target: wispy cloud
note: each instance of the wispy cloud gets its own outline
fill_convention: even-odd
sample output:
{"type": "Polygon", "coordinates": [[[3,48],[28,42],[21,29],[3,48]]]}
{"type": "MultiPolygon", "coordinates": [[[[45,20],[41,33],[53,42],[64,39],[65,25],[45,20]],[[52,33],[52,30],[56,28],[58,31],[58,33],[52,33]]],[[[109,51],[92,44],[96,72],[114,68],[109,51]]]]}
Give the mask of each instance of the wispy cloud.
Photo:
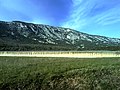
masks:
{"type": "Polygon", "coordinates": [[[84,28],[88,29],[87,26],[91,25],[91,27],[100,26],[98,25],[103,26],[109,25],[120,22],[120,0],[115,1],[113,0],[86,0],[88,1],[82,0],[73,0],[73,10],[71,11],[71,15],[69,17],[66,21],[62,26],[65,27],[72,28],[78,30],[82,30],[83,28],[86,29],[84,28]],[[93,26],[92,24],[93,22],[93,26]]]}
{"type": "Polygon", "coordinates": [[[108,25],[113,24],[119,22],[120,22],[120,8],[117,6],[107,11],[102,13],[103,14],[97,15],[95,16],[97,17],[93,17],[96,19],[96,23],[103,25],[108,25]]]}

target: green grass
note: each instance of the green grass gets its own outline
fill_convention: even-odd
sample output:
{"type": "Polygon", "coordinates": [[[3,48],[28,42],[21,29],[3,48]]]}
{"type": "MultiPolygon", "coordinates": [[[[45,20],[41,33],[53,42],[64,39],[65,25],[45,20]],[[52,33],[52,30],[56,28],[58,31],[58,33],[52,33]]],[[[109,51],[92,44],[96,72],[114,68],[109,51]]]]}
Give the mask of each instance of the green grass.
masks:
{"type": "Polygon", "coordinates": [[[90,59],[70,58],[40,58],[20,57],[0,57],[0,90],[119,90],[120,88],[120,58],[102,58],[90,59]]]}

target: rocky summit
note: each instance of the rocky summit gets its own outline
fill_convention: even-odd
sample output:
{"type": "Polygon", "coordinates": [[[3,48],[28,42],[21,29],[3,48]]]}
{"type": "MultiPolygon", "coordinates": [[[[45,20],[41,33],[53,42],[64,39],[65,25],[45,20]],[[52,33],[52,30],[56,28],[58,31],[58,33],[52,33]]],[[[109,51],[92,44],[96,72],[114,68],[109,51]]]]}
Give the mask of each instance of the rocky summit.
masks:
{"type": "Polygon", "coordinates": [[[120,45],[120,39],[116,38],[111,38],[103,36],[93,35],[88,34],[84,33],[68,28],[56,27],[47,25],[39,24],[28,23],[19,21],[15,21],[9,22],[0,21],[0,50],[103,50],[109,47],[117,47],[117,49],[120,45]]]}

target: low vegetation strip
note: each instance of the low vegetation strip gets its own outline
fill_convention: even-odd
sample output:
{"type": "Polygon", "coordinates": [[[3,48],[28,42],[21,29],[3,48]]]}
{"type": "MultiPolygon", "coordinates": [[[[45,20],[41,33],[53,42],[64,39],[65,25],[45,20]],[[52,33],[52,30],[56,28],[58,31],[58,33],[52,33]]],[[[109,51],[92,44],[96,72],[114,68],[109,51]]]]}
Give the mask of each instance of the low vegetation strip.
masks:
{"type": "Polygon", "coordinates": [[[29,57],[0,57],[0,90],[119,90],[120,88],[120,58],[47,58],[29,57]]]}
{"type": "Polygon", "coordinates": [[[97,58],[100,57],[98,58],[107,57],[120,57],[120,52],[116,51],[80,51],[82,52],[78,51],[19,51],[21,52],[15,51],[1,51],[0,54],[0,56],[16,56],[31,57],[69,57],[73,58],[71,57],[78,58],[97,58]]]}

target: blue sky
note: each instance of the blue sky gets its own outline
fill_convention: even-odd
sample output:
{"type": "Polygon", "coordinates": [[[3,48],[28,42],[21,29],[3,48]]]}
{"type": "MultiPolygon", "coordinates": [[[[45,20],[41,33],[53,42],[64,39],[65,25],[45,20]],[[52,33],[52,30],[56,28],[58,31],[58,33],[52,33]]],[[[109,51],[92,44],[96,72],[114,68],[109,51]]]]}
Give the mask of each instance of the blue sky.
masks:
{"type": "Polygon", "coordinates": [[[120,38],[120,0],[0,0],[0,20],[7,21],[13,21],[18,20],[23,21],[36,23],[47,24],[55,26],[59,26],[71,28],[79,31],[91,34],[104,35],[102,36],[115,37],[120,38]]]}

